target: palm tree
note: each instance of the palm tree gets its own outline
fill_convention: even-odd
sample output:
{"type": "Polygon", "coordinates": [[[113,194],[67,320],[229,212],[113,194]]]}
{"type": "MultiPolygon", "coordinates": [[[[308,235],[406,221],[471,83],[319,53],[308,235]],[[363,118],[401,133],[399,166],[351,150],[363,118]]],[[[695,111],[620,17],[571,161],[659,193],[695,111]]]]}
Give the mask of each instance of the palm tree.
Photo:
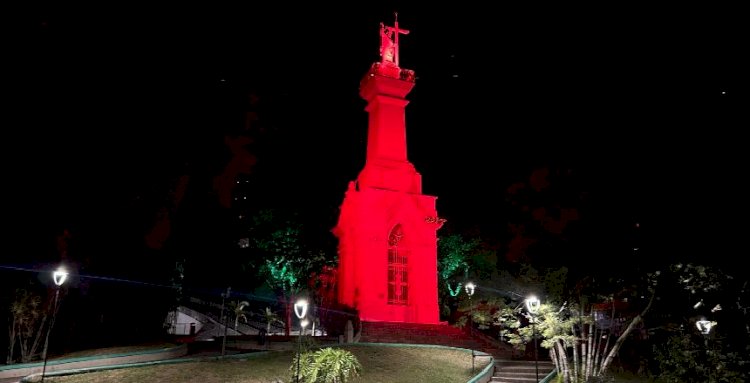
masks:
{"type": "Polygon", "coordinates": [[[284,323],[277,314],[268,307],[266,307],[263,313],[267,326],[266,333],[270,335],[271,329],[271,327],[273,323],[278,323],[283,325],[284,323]]]}
{"type": "Polygon", "coordinates": [[[242,317],[243,321],[247,322],[247,318],[243,312],[244,308],[249,306],[249,303],[246,301],[238,301],[233,304],[234,308],[233,309],[235,317],[234,329],[237,330],[238,324],[239,319],[242,317]]]}

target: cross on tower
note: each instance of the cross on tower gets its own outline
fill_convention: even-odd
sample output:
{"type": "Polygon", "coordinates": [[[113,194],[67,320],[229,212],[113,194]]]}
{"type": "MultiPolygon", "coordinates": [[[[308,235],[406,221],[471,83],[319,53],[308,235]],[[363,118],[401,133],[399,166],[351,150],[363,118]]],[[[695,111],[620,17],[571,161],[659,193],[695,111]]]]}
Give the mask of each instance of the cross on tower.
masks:
{"type": "Polygon", "coordinates": [[[380,52],[383,63],[391,63],[398,67],[400,62],[399,57],[399,34],[409,34],[409,30],[404,29],[400,29],[398,25],[397,12],[394,12],[395,17],[394,26],[386,26],[382,23],[380,24],[381,28],[381,43],[380,52]]]}

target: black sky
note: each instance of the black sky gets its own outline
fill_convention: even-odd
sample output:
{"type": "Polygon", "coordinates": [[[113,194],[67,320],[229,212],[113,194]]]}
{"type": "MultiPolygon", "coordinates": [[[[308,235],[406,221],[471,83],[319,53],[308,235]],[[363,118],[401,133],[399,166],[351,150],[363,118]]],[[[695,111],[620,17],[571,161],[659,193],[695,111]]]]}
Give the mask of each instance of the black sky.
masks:
{"type": "Polygon", "coordinates": [[[736,248],[740,217],[745,152],[742,132],[747,126],[747,24],[731,6],[660,8],[619,7],[581,8],[454,3],[444,7],[382,2],[369,5],[330,6],[279,4],[156,7],[131,4],[29,9],[16,20],[6,58],[11,64],[4,72],[13,117],[4,128],[4,159],[9,223],[8,243],[20,253],[28,241],[39,241],[39,227],[47,233],[94,218],[114,221],[137,198],[183,167],[209,162],[221,114],[241,110],[241,94],[255,88],[263,97],[288,143],[275,158],[284,158],[277,186],[292,199],[310,193],[324,204],[340,202],[348,180],[355,178],[363,162],[366,115],[356,90],[361,77],[378,57],[378,22],[392,23],[392,11],[398,10],[401,26],[412,31],[401,44],[402,66],[416,70],[418,79],[406,111],[410,158],[423,176],[425,193],[439,196],[438,210],[452,221],[495,221],[506,187],[538,166],[550,163],[579,170],[588,186],[602,196],[599,204],[612,210],[614,231],[639,220],[659,250],[725,256],[736,248]]]}

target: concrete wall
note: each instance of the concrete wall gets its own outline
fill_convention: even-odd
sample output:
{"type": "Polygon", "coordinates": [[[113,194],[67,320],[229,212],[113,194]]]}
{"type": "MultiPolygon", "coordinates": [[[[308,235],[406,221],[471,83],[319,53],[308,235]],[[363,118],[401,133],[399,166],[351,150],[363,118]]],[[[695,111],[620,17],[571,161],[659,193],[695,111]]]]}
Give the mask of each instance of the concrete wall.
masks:
{"type": "Polygon", "coordinates": [[[203,327],[203,322],[199,320],[192,316],[186,314],[181,311],[178,311],[175,325],[174,329],[169,332],[175,335],[193,335],[200,331],[203,327]]]}

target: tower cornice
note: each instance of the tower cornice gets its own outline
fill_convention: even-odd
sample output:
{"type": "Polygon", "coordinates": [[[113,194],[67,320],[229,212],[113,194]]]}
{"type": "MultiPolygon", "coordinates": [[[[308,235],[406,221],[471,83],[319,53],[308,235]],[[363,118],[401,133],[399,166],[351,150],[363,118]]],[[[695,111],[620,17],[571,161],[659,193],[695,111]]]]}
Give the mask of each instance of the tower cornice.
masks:
{"type": "Polygon", "coordinates": [[[372,100],[377,95],[385,95],[400,98],[405,98],[408,93],[413,89],[415,82],[415,71],[377,62],[372,64],[369,70],[360,82],[360,96],[364,99],[368,101],[372,100]]]}

